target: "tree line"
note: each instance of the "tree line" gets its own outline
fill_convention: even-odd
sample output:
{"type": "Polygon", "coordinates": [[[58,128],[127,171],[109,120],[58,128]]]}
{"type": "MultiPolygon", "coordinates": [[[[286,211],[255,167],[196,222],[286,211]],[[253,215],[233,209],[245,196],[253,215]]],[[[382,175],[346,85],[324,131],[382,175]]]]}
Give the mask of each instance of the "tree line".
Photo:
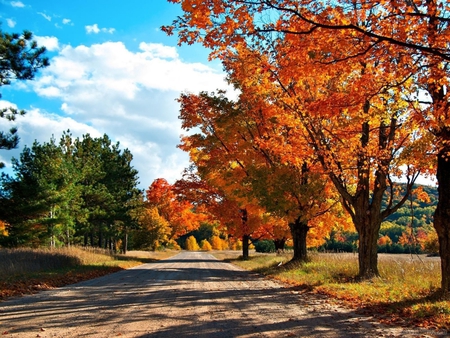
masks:
{"type": "Polygon", "coordinates": [[[4,235],[0,237],[0,245],[12,247],[21,246],[55,246],[76,244],[103,247],[116,250],[122,249],[126,252],[129,229],[137,226],[137,211],[142,202],[142,195],[138,187],[138,173],[131,165],[132,155],[128,149],[121,150],[119,143],[113,144],[107,135],[95,139],[88,134],[75,138],[68,131],[63,134],[58,144],[53,137],[49,142],[39,143],[35,141],[31,147],[25,146],[18,159],[12,158],[13,177],[2,172],[1,180],[0,207],[2,219],[5,223],[4,235]]]}

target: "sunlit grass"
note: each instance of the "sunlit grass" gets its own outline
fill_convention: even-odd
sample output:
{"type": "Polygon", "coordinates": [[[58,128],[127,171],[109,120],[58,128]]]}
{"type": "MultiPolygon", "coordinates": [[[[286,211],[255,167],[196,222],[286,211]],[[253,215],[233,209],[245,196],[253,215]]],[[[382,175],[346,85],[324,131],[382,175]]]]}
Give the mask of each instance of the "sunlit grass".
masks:
{"type": "Polygon", "coordinates": [[[375,309],[379,313],[408,318],[416,324],[450,330],[450,302],[440,297],[438,291],[440,284],[440,259],[413,255],[393,255],[383,254],[379,255],[379,268],[380,276],[366,281],[360,281],[356,278],[358,271],[358,258],[356,254],[346,253],[332,254],[312,253],[309,257],[309,261],[304,263],[288,263],[292,255],[258,254],[245,261],[237,258],[229,258],[233,263],[245,269],[255,271],[277,279],[289,284],[311,290],[318,293],[326,294],[343,301],[350,306],[367,309],[375,309]]]}

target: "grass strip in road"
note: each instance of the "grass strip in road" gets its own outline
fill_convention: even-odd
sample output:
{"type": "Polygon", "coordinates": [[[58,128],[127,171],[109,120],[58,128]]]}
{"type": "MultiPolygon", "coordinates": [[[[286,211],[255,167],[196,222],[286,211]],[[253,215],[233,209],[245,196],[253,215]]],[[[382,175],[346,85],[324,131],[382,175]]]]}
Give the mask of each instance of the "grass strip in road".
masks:
{"type": "Polygon", "coordinates": [[[92,248],[70,247],[72,248],[48,249],[16,249],[10,250],[4,249],[0,250],[0,269],[2,273],[0,277],[0,301],[10,297],[35,293],[42,290],[46,290],[71,284],[98,277],[143,264],[167,258],[177,253],[172,251],[160,252],[131,251],[126,255],[115,255],[105,250],[92,248]]]}
{"type": "Polygon", "coordinates": [[[379,268],[381,277],[359,282],[355,277],[358,271],[358,259],[356,254],[331,254],[312,253],[308,262],[302,264],[298,263],[289,263],[292,256],[288,254],[279,255],[273,254],[255,254],[248,260],[243,260],[232,255],[217,254],[218,259],[224,259],[245,269],[256,272],[281,281],[293,287],[300,288],[321,294],[327,295],[357,310],[377,317],[381,322],[409,326],[416,326],[431,329],[450,331],[450,301],[439,293],[440,277],[440,264],[439,259],[410,255],[379,255],[379,268]]]}

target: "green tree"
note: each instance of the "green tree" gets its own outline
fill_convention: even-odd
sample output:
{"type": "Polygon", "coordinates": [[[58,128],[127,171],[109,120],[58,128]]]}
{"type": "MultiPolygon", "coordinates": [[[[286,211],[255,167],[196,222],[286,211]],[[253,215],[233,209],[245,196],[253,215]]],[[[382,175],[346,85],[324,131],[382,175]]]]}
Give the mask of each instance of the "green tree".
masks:
{"type": "Polygon", "coordinates": [[[137,171],[131,166],[132,154],[128,149],[120,150],[119,143],[113,144],[107,135],[100,138],[93,138],[88,134],[81,139],[77,138],[74,142],[74,155],[77,169],[81,174],[80,184],[83,203],[82,208],[84,216],[80,219],[79,230],[85,239],[83,244],[87,245],[90,238],[90,245],[117,249],[116,243],[119,238],[123,239],[123,248],[126,252],[128,228],[137,226],[137,216],[133,216],[132,210],[138,206],[138,197],[141,193],[137,187],[138,182],[137,171]]]}
{"type": "Polygon", "coordinates": [[[9,195],[9,200],[5,202],[3,213],[11,228],[9,237],[10,245],[18,245],[31,240],[37,245],[48,242],[53,248],[59,240],[69,245],[74,223],[74,215],[77,211],[72,202],[76,200],[74,173],[66,166],[61,149],[53,138],[48,143],[40,144],[36,141],[31,148],[25,147],[18,160],[12,160],[15,177],[11,178],[3,174],[3,188],[9,195]]]}
{"type": "Polygon", "coordinates": [[[119,240],[123,245],[126,252],[128,228],[137,226],[138,213],[134,212],[142,203],[142,195],[137,187],[137,171],[131,166],[132,156],[128,150],[121,151],[118,143],[113,145],[106,135],[101,138],[94,139],[87,135],[74,140],[68,131],[63,135],[58,146],[53,138],[48,143],[40,144],[36,141],[31,148],[25,147],[18,160],[12,159],[15,178],[3,173],[0,210],[3,218],[8,224],[8,237],[3,239],[4,245],[14,246],[21,245],[41,245],[48,242],[53,247],[59,242],[69,246],[77,233],[85,237],[85,246],[90,236],[91,244],[116,250],[119,240]]]}
{"type": "MultiPolygon", "coordinates": [[[[12,33],[14,34],[5,33],[0,30],[0,87],[11,84],[12,80],[32,80],[38,70],[49,65],[48,58],[44,57],[45,47],[38,47],[37,43],[32,40],[33,36],[31,32],[25,30],[22,34],[12,33]]],[[[7,132],[0,131],[0,149],[12,149],[17,147],[19,140],[17,133],[17,128],[13,127],[7,132]]],[[[25,111],[11,108],[6,108],[0,109],[0,118],[5,118],[11,121],[15,120],[17,115],[24,115],[25,111]]],[[[3,162],[0,166],[3,167],[3,162]]]]}

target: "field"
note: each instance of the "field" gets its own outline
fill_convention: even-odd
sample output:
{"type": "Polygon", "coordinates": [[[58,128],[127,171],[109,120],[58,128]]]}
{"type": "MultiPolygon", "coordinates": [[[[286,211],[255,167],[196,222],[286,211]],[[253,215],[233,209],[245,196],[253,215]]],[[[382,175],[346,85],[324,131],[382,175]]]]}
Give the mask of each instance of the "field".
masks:
{"type": "Polygon", "coordinates": [[[391,322],[402,325],[414,325],[434,329],[443,329],[450,330],[450,301],[443,298],[438,291],[440,283],[440,260],[436,257],[427,257],[423,255],[399,255],[379,254],[379,263],[380,277],[361,282],[356,280],[357,270],[357,255],[347,253],[331,254],[311,253],[309,262],[302,264],[288,263],[291,257],[289,254],[253,254],[249,260],[242,260],[238,258],[231,252],[216,253],[218,258],[227,260],[248,270],[255,271],[297,287],[300,289],[328,295],[347,306],[359,309],[363,312],[373,314],[381,321],[387,323],[391,322]]]}

